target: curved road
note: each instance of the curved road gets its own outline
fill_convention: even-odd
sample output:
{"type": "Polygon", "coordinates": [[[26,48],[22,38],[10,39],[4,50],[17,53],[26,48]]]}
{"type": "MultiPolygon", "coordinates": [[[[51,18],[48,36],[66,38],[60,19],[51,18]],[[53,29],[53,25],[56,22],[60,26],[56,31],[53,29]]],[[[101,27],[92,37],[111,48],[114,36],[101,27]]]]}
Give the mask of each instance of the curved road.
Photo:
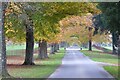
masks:
{"type": "Polygon", "coordinates": [[[57,69],[56,70],[53,74],[48,77],[51,78],[110,78],[108,79],[113,78],[111,75],[100,66],[98,65],[93,61],[87,57],[82,53],[79,51],[77,47],[71,47],[66,49],[66,53],[62,61],[62,65],[57,69]]]}

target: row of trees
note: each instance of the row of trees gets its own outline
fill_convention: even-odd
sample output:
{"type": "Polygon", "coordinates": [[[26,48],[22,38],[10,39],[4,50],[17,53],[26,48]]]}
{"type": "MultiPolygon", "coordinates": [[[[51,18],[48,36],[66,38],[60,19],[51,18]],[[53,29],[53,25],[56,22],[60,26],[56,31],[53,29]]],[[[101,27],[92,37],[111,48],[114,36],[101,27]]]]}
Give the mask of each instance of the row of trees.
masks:
{"type": "Polygon", "coordinates": [[[60,23],[63,28],[62,27],[61,32],[62,33],[58,34],[62,36],[58,38],[62,38],[60,39],[64,40],[71,44],[71,43],[75,42],[79,44],[80,45],[85,44],[89,42],[89,50],[92,50],[92,41],[95,42],[110,42],[109,34],[107,33],[106,35],[106,31],[102,32],[102,35],[100,29],[96,35],[95,31],[95,27],[92,20],[93,16],[91,13],[89,13],[83,16],[73,16],[65,18],[64,19],[60,21],[60,23]]]}
{"type": "Polygon", "coordinates": [[[11,40],[15,42],[26,42],[26,53],[24,65],[34,65],[33,54],[34,46],[34,42],[38,42],[39,52],[39,53],[38,57],[42,59],[44,58],[48,58],[47,51],[47,43],[50,43],[51,47],[51,52],[53,55],[55,51],[58,50],[58,43],[62,41],[66,41],[69,43],[75,41],[80,44],[84,43],[89,42],[89,50],[92,50],[92,40],[94,41],[98,41],[102,40],[106,41],[105,37],[107,37],[106,33],[103,33],[103,31],[108,32],[114,33],[113,38],[113,45],[117,46],[118,48],[118,53],[119,51],[120,46],[119,44],[118,39],[119,39],[115,34],[119,35],[119,29],[120,29],[118,25],[119,23],[119,16],[118,18],[119,11],[118,6],[119,8],[119,3],[98,3],[100,4],[94,3],[61,3],[63,2],[57,3],[15,3],[11,2],[13,3],[2,3],[3,17],[3,23],[4,23],[1,28],[2,33],[1,34],[2,38],[0,38],[2,42],[1,48],[2,50],[1,60],[3,61],[2,64],[2,73],[0,73],[4,76],[7,76],[6,63],[6,58],[5,41],[5,37],[6,34],[6,39],[11,40]],[[101,9],[101,14],[97,15],[100,11],[101,9]],[[95,7],[97,6],[100,10],[99,10],[95,7]],[[4,29],[5,31],[5,35],[4,34],[4,29]],[[114,20],[115,22],[111,21],[114,20]],[[114,43],[117,42],[118,42],[118,43],[114,43]]]}
{"type": "MultiPolygon", "coordinates": [[[[59,21],[64,18],[68,16],[75,15],[83,15],[87,13],[97,14],[98,12],[97,8],[96,7],[95,8],[96,4],[90,3],[53,3],[15,3],[11,2],[13,3],[8,3],[6,8],[3,8],[3,13],[4,11],[3,18],[5,17],[5,19],[3,23],[4,23],[3,28],[5,27],[6,38],[13,41],[22,42],[26,41],[26,53],[24,65],[33,65],[34,63],[33,59],[34,41],[35,41],[39,43],[39,54],[40,58],[48,58],[47,51],[47,42],[51,43],[52,46],[57,46],[57,42],[60,41],[56,38],[60,36],[56,35],[60,32],[60,28],[59,21]],[[90,6],[92,7],[89,7],[90,6]]],[[[5,43],[2,43],[3,47],[2,56],[2,60],[4,61],[2,67],[3,67],[2,72],[3,70],[2,75],[5,76],[7,75],[6,66],[6,58],[5,41],[4,35],[2,32],[3,39],[1,40],[5,43]]],[[[6,3],[2,3],[2,7],[6,7],[3,5],[6,4],[6,3]]],[[[51,52],[54,53],[54,51],[51,52]]],[[[54,48],[53,50],[55,50],[54,48]]],[[[3,29],[2,30],[3,32],[3,29]]]]}
{"type": "Polygon", "coordinates": [[[119,17],[118,15],[120,11],[119,8],[120,4],[118,3],[99,3],[98,5],[95,3],[65,3],[59,2],[61,3],[2,3],[1,6],[3,13],[2,18],[3,16],[2,22],[3,24],[0,30],[1,34],[2,37],[0,38],[2,42],[1,43],[2,48],[1,46],[2,53],[1,51],[2,70],[1,74],[4,76],[8,76],[6,68],[6,57],[5,40],[5,36],[6,34],[6,39],[11,40],[15,42],[25,42],[26,40],[26,55],[24,65],[33,65],[34,63],[33,58],[34,42],[38,42],[39,50],[39,58],[43,59],[44,58],[48,58],[47,51],[47,43],[51,43],[51,53],[54,53],[58,48],[58,42],[60,42],[64,40],[71,43],[71,41],[75,41],[79,43],[84,43],[87,41],[89,41],[90,50],[92,50],[91,47],[92,40],[95,40],[97,36],[97,38],[104,38],[103,36],[107,36],[104,32],[102,36],[101,37],[101,33],[97,34],[98,32],[97,31],[101,32],[106,31],[112,33],[113,37],[113,53],[117,52],[116,51],[116,46],[118,49],[118,54],[120,50],[120,40],[119,36],[120,34],[119,21],[119,17]],[[91,18],[92,16],[89,15],[83,16],[88,13],[93,14],[93,18],[94,25],[91,24],[91,18]],[[96,7],[97,6],[101,11],[101,13],[96,7]],[[95,15],[99,13],[100,13],[99,15],[95,15]],[[76,15],[74,16],[70,17],[72,16],[70,15],[76,15]],[[96,34],[98,35],[92,36],[95,34],[96,34]],[[3,32],[5,29],[5,35],[4,32],[3,32]],[[94,26],[95,28],[91,27],[94,26]]]}

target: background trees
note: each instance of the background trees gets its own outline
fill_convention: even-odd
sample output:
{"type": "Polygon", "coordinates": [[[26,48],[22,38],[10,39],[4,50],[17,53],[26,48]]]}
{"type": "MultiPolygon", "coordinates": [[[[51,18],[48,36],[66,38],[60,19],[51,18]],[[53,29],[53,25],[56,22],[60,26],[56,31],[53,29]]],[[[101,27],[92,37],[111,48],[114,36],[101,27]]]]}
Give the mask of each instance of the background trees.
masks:
{"type": "Polygon", "coordinates": [[[101,25],[101,26],[98,27],[102,27],[100,28],[105,29],[111,32],[112,34],[113,48],[113,53],[116,53],[118,45],[119,45],[119,40],[118,42],[119,39],[120,29],[118,25],[119,25],[119,15],[118,17],[119,12],[119,8],[118,8],[120,5],[119,1],[118,3],[113,2],[115,3],[109,3],[111,2],[107,3],[99,3],[98,7],[101,11],[102,13],[96,17],[96,18],[101,25]]]}
{"type": "MultiPolygon", "coordinates": [[[[34,16],[32,16],[34,22],[35,28],[35,35],[36,37],[37,35],[36,40],[40,42],[41,41],[42,43],[42,40],[46,40],[44,41],[48,42],[46,41],[51,42],[50,40],[55,41],[52,39],[56,39],[53,37],[57,37],[55,36],[58,32],[59,34],[59,27],[58,23],[62,18],[73,15],[81,15],[85,14],[89,12],[93,13],[97,13],[97,12],[95,7],[96,6],[91,3],[64,3],[60,2],[62,3],[58,3],[52,2],[54,3],[34,3],[30,5],[34,6],[32,7],[36,9],[34,16]],[[88,5],[93,7],[90,7],[92,8],[87,7],[88,5]]],[[[53,46],[53,44],[56,42],[54,42],[50,45],[53,46]]],[[[53,47],[52,50],[54,50],[53,47]]]]}
{"type": "Polygon", "coordinates": [[[73,16],[68,18],[68,17],[63,19],[63,20],[60,21],[61,26],[63,26],[61,30],[61,36],[62,36],[61,38],[69,43],[74,42],[74,41],[78,43],[79,44],[84,44],[88,42],[89,42],[89,50],[93,49],[90,47],[92,47],[92,43],[91,43],[92,41],[96,42],[109,41],[108,38],[109,40],[109,34],[105,34],[105,32],[101,32],[103,33],[102,35],[100,31],[97,31],[99,32],[95,35],[94,36],[95,31],[94,24],[93,26],[92,17],[94,17],[90,14],[86,14],[88,15],[80,16],[73,16]],[[73,40],[73,37],[77,37],[75,38],[73,40]],[[90,29],[91,27],[91,31],[90,29]]]}

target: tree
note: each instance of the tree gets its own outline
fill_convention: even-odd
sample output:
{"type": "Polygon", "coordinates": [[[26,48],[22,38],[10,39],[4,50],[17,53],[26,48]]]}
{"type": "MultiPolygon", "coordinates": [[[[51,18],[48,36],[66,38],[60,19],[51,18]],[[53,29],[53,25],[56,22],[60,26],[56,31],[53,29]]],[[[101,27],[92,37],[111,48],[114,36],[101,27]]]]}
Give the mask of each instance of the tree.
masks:
{"type": "Polygon", "coordinates": [[[23,3],[20,5],[22,5],[21,9],[22,7],[22,11],[25,15],[26,13],[27,19],[22,20],[25,21],[26,35],[26,50],[25,63],[24,61],[23,65],[34,65],[33,57],[34,47],[34,38],[33,34],[34,36],[33,31],[34,33],[33,28],[33,22],[31,18],[32,14],[33,16],[33,11],[34,11],[32,7],[28,4],[27,3],[23,3]]]}
{"type": "MultiPolygon", "coordinates": [[[[36,34],[38,38],[39,35],[39,39],[37,39],[37,41],[42,42],[42,40],[46,42],[49,40],[49,41],[53,39],[51,38],[54,38],[57,33],[59,32],[58,27],[55,27],[58,22],[58,21],[67,16],[74,15],[82,15],[84,13],[89,13],[87,12],[93,13],[97,13],[97,10],[94,6],[94,4],[90,3],[58,3],[52,2],[54,3],[29,3],[31,7],[32,6],[35,10],[35,14],[32,17],[33,22],[35,26],[36,31],[35,32],[35,36],[36,34]],[[91,8],[87,7],[88,6],[92,6],[91,8]],[[95,9],[96,11],[94,11],[95,9]]],[[[55,45],[53,45],[55,48],[56,43],[55,45]]],[[[43,51],[41,52],[45,52],[47,51],[43,51]]],[[[41,50],[43,50],[42,48],[41,50]]],[[[45,54],[47,54],[46,52],[45,54]]]]}
{"type": "Polygon", "coordinates": [[[57,34],[52,38],[48,41],[50,43],[51,47],[50,55],[51,54],[55,54],[55,51],[56,53],[59,49],[59,44],[61,41],[59,37],[60,37],[60,34],[59,33],[57,34]]]}
{"type": "Polygon", "coordinates": [[[109,33],[106,34],[105,30],[103,33],[102,31],[102,35],[99,31],[98,34],[94,35],[92,39],[93,39],[94,42],[102,43],[103,42],[111,42],[111,39],[109,35],[111,34],[109,33]]]}
{"type": "Polygon", "coordinates": [[[38,55],[40,59],[48,58],[47,51],[47,44],[46,40],[41,40],[43,41],[39,41],[39,55],[38,55]]]}
{"type": "MultiPolygon", "coordinates": [[[[92,10],[95,10],[94,6],[92,5],[94,4],[88,3],[90,4],[86,3],[34,3],[34,5],[32,4],[33,7],[36,8],[35,16],[33,17],[34,19],[33,18],[36,28],[35,35],[37,35],[37,39],[39,35],[40,38],[38,39],[37,40],[37,41],[42,40],[40,41],[45,40],[47,41],[46,38],[50,38],[51,36],[48,37],[48,35],[53,34],[54,34],[54,32],[56,36],[56,30],[55,29],[54,24],[58,23],[58,21],[67,16],[72,15],[82,15],[80,14],[89,12],[93,13],[97,13],[96,12],[92,10]],[[51,29],[47,31],[44,31],[48,28],[52,28],[52,31],[50,31],[51,29]],[[89,8],[87,7],[88,5],[91,6],[89,5],[93,6],[93,7],[89,8]],[[46,25],[47,22],[48,24],[52,26],[50,26],[46,25]],[[44,25],[44,29],[42,29],[43,27],[44,25]],[[50,32],[50,34],[47,33],[50,32]],[[84,9],[85,8],[87,9],[84,9]],[[41,29],[43,30],[40,30],[41,29]]],[[[52,44],[52,49],[54,50],[53,48],[54,44],[52,44]]],[[[53,36],[55,35],[51,35],[53,36]]]]}
{"type": "Polygon", "coordinates": [[[34,64],[33,59],[34,42],[33,31],[33,24],[31,18],[32,12],[31,14],[32,10],[29,4],[25,3],[16,3],[10,2],[12,3],[9,3],[6,15],[7,19],[6,17],[6,34],[8,38],[14,41],[25,41],[25,36],[26,38],[26,51],[25,62],[22,64],[27,65],[32,65],[34,64]]]}
{"type": "MultiPolygon", "coordinates": [[[[67,41],[68,41],[72,42],[70,41],[72,40],[73,43],[73,38],[74,37],[78,38],[78,42],[76,43],[81,43],[79,44],[85,43],[89,41],[89,43],[91,43],[92,39],[92,37],[94,29],[93,30],[91,29],[95,27],[92,26],[92,16],[89,12],[88,14],[84,14],[84,16],[73,16],[66,19],[64,19],[61,21],[60,22],[61,26],[64,26],[61,32],[64,37],[63,39],[67,41]],[[72,38],[71,40],[70,38],[71,38],[72,38]],[[64,28],[65,27],[67,28],[64,28]]],[[[92,44],[89,44],[89,50],[91,50],[91,46],[92,44]]]]}
{"type": "Polygon", "coordinates": [[[57,28],[53,26],[56,26],[52,24],[50,24],[50,22],[43,19],[44,20],[40,20],[36,22],[35,23],[35,32],[34,37],[35,35],[35,39],[39,44],[39,53],[38,57],[42,59],[47,58],[48,58],[47,49],[47,43],[55,36],[57,32],[57,28]]]}
{"type": "Polygon", "coordinates": [[[1,49],[0,56],[0,67],[1,67],[0,71],[0,75],[2,75],[2,77],[10,77],[10,76],[7,71],[6,66],[6,48],[5,35],[4,28],[5,24],[4,26],[5,12],[5,10],[7,6],[7,3],[0,3],[0,8],[2,9],[0,9],[2,13],[2,15],[0,15],[0,17],[2,20],[1,19],[0,23],[2,23],[2,26],[0,28],[0,43],[1,41],[0,46],[0,51],[1,49]]]}
{"type": "Polygon", "coordinates": [[[33,25],[31,21],[30,23],[30,19],[29,21],[26,25],[26,50],[25,63],[24,61],[23,65],[34,65],[33,58],[34,42],[33,29],[33,25]]]}
{"type": "MultiPolygon", "coordinates": [[[[95,14],[97,13],[97,9],[95,8],[94,4],[90,3],[64,3],[60,2],[62,3],[14,3],[17,7],[17,9],[21,9],[19,10],[23,13],[19,15],[25,14],[26,16],[27,17],[22,19],[24,20],[22,20],[24,24],[26,30],[26,45],[31,45],[29,46],[30,47],[26,46],[26,55],[25,64],[29,65],[32,64],[33,64],[33,49],[34,39],[32,38],[27,38],[27,37],[31,37],[27,34],[28,31],[31,31],[29,32],[31,36],[32,37],[33,37],[33,25],[29,25],[33,22],[34,26],[36,26],[35,24],[37,23],[37,27],[39,27],[38,25],[41,25],[43,21],[44,23],[48,23],[47,22],[51,25],[47,28],[48,27],[43,28],[43,29],[44,31],[41,30],[40,34],[44,35],[46,28],[47,30],[51,28],[52,30],[53,31],[48,31],[47,34],[49,33],[52,35],[49,38],[52,36],[56,36],[55,35],[57,31],[55,26],[54,25],[59,22],[58,21],[67,16],[76,15],[82,15],[82,14],[90,12],[91,13],[95,14]],[[35,17],[34,14],[32,14],[33,10],[35,13],[35,17]],[[27,61],[27,60],[32,60],[28,62],[27,61]],[[88,7],[91,6],[93,7],[88,7]],[[30,39],[32,40],[29,40],[30,39]]],[[[12,7],[13,11],[15,11],[16,7],[12,7]]],[[[44,38],[43,38],[39,40],[44,40],[44,38]]],[[[43,27],[43,25],[41,26],[43,27]]]]}
{"type": "Polygon", "coordinates": [[[112,3],[108,2],[110,3],[99,3],[98,7],[101,11],[102,12],[100,16],[99,17],[101,18],[99,18],[104,26],[100,26],[103,28],[111,32],[113,37],[112,36],[113,44],[113,53],[117,53],[116,52],[115,46],[118,47],[118,50],[119,48],[118,44],[119,46],[119,36],[116,35],[120,35],[119,31],[120,33],[120,29],[118,25],[119,25],[119,19],[120,17],[118,16],[119,14],[120,8],[119,10],[120,3],[118,2],[117,4],[116,2],[112,3]],[[116,40],[117,38],[117,42],[116,40]]]}

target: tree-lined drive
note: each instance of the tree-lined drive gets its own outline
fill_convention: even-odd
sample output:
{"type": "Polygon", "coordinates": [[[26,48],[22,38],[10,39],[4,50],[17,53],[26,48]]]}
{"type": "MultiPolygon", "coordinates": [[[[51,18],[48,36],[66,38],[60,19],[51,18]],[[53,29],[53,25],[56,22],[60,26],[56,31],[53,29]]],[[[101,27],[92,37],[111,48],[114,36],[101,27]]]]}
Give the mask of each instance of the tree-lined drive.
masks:
{"type": "MultiPolygon", "coordinates": [[[[5,78],[13,76],[8,73],[12,71],[12,69],[9,70],[10,67],[13,66],[28,68],[33,67],[39,65],[40,67],[45,66],[50,66],[47,64],[42,64],[46,61],[53,60],[51,59],[56,60],[56,64],[57,62],[56,57],[60,58],[61,60],[61,56],[56,56],[55,58],[55,55],[60,55],[61,51],[64,47],[64,51],[66,51],[61,67],[58,68],[58,73],[57,71],[50,76],[50,78],[105,78],[113,78],[113,76],[112,76],[108,73],[101,67],[96,64],[91,60],[86,57],[80,52],[76,50],[78,49],[81,50],[87,50],[94,53],[94,51],[107,54],[118,56],[120,52],[120,41],[119,14],[119,8],[120,4],[119,2],[109,3],[111,2],[106,3],[78,2],[25,2],[27,3],[21,2],[0,2],[0,9],[2,13],[0,15],[0,50],[0,62],[1,60],[0,69],[0,75],[5,78]],[[24,45],[26,49],[15,50],[14,48],[11,50],[6,50],[7,47],[17,44],[24,45]],[[12,60],[17,60],[17,59],[24,63],[20,63],[16,64],[18,62],[17,61],[11,64],[7,64],[12,60]],[[17,51],[15,55],[10,55],[13,53],[10,51],[17,51]],[[112,49],[108,49],[105,47],[111,47],[112,45],[112,49]],[[96,69],[93,72],[92,68],[96,69]],[[69,49],[73,48],[72,50],[71,50],[69,49]],[[75,50],[73,50],[75,48],[77,49],[75,50]],[[7,68],[8,66],[8,70],[7,72],[7,68]],[[50,57],[53,56],[52,58],[50,57]]],[[[54,71],[57,67],[59,66],[53,65],[54,66],[55,66],[54,70],[51,66],[51,70],[54,71]]],[[[49,75],[53,73],[49,69],[48,71],[49,75]]],[[[19,77],[26,76],[23,74],[19,77]]],[[[60,65],[60,61],[59,63],[56,65],[60,65]]],[[[51,64],[53,64],[52,61],[51,64]]],[[[44,77],[46,77],[45,74],[44,77]]],[[[17,70],[16,68],[15,71],[17,70]]]]}

